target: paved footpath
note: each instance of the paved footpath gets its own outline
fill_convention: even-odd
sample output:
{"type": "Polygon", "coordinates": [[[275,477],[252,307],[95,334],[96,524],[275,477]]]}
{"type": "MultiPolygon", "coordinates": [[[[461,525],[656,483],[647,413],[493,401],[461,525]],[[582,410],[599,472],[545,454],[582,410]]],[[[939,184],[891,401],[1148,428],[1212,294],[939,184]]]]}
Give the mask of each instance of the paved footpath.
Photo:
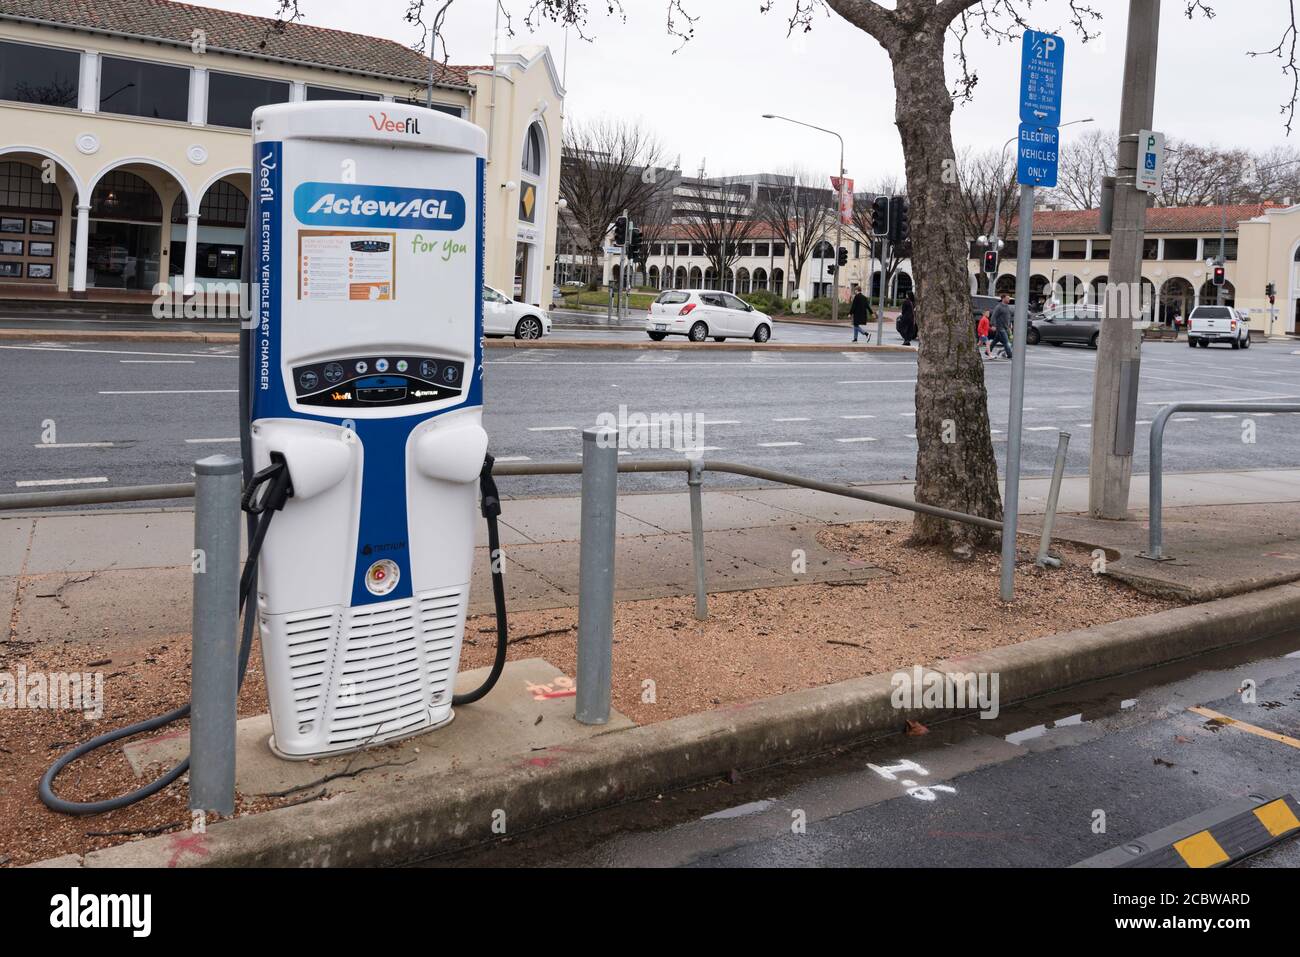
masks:
{"type": "MultiPolygon", "coordinates": [[[[27,642],[53,635],[103,639],[186,633],[190,625],[192,513],[187,506],[0,516],[0,609],[12,623],[11,637],[27,642]]],[[[1239,591],[1300,577],[1300,470],[1169,474],[1165,478],[1166,546],[1176,561],[1157,564],[1135,556],[1146,545],[1145,476],[1134,476],[1131,497],[1135,520],[1121,523],[1091,521],[1082,516],[1087,500],[1087,477],[1066,477],[1062,486],[1057,536],[1106,549],[1110,573],[1176,594],[1198,598],[1239,591]]],[[[816,532],[826,525],[872,520],[908,520],[910,512],[815,491],[770,487],[705,491],[704,498],[707,585],[712,592],[866,577],[878,573],[819,546],[816,532]],[[791,553],[805,550],[808,573],[791,573],[791,553]]],[[[502,540],[508,554],[508,604],[516,611],[577,605],[580,500],[576,497],[506,499],[502,519],[502,540]]],[[[684,485],[680,492],[624,494],[619,503],[616,597],[621,600],[693,594],[689,507],[684,485]]],[[[1048,491],[1047,479],[1026,479],[1021,487],[1022,550],[1033,550],[1048,491]]],[[[472,613],[491,611],[484,531],[480,527],[471,603],[472,613]]],[[[861,486],[881,494],[911,499],[911,483],[861,486]]],[[[509,497],[512,478],[501,478],[502,493],[509,497]]]]}

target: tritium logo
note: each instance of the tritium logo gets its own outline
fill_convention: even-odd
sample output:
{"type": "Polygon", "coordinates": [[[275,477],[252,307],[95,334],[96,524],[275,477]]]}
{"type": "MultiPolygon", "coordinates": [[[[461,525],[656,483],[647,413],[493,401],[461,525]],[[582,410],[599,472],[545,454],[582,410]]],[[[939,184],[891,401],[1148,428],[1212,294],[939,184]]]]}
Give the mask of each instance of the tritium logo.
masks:
{"type": "Polygon", "coordinates": [[[385,111],[378,115],[370,114],[370,119],[376,131],[389,133],[419,135],[420,132],[418,118],[412,117],[401,119],[391,119],[385,111]]]}
{"type": "Polygon", "coordinates": [[[56,894],[51,899],[50,927],[65,929],[90,928],[128,928],[136,938],[148,937],[151,932],[151,894],[82,894],[75,885],[68,894],[56,894]]]}

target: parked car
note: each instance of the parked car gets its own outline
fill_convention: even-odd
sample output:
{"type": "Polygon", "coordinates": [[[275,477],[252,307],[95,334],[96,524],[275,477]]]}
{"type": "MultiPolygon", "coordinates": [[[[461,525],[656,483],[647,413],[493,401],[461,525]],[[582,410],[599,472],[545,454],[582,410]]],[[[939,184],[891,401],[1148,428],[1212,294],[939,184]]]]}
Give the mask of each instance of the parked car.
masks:
{"type": "Polygon", "coordinates": [[[564,286],[570,288],[576,288],[581,289],[586,285],[583,281],[577,280],[568,280],[563,283],[564,286]]]}
{"type": "Polygon", "coordinates": [[[766,342],[772,335],[774,323],[771,318],[732,294],[716,290],[664,290],[650,306],[645,327],[650,339],[661,342],[667,335],[683,335],[696,342],[702,342],[711,337],[720,343],[731,337],[752,339],[757,342],[766,342]]]}
{"type": "Polygon", "coordinates": [[[1030,316],[1027,332],[1027,341],[1031,346],[1044,342],[1058,346],[1065,342],[1084,343],[1091,348],[1097,348],[1103,311],[1100,307],[1087,305],[1055,305],[1053,309],[1030,316]]]}
{"type": "Polygon", "coordinates": [[[1208,347],[1211,342],[1228,342],[1233,349],[1250,348],[1250,332],[1246,316],[1227,306],[1211,305],[1202,305],[1194,307],[1189,315],[1187,330],[1189,347],[1208,347]]]}
{"type": "Polygon", "coordinates": [[[551,332],[551,321],[544,311],[533,305],[514,301],[494,288],[484,285],[482,289],[484,335],[493,338],[512,336],[518,339],[539,339],[551,332]]]}

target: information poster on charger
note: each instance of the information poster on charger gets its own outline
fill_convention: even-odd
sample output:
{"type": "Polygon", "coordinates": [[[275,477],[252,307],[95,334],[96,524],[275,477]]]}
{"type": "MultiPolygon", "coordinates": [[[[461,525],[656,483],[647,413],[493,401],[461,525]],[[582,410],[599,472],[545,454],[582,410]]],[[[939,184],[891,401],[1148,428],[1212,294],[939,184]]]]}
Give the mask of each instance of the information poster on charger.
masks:
{"type": "Polygon", "coordinates": [[[392,301],[396,299],[396,234],[363,231],[313,230],[298,230],[298,298],[305,301],[326,302],[392,301]]]}

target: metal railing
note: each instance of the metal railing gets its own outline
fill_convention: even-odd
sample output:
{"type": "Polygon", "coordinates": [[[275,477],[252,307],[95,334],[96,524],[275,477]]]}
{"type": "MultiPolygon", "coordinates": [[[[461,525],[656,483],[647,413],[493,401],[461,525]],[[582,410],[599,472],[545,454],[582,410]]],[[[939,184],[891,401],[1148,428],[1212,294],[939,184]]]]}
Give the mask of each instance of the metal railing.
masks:
{"type": "Polygon", "coordinates": [[[1179,402],[1166,405],[1159,411],[1152,422],[1149,445],[1149,540],[1147,552],[1139,553],[1140,557],[1156,561],[1170,561],[1172,557],[1164,553],[1162,519],[1163,497],[1163,443],[1166,426],[1172,416],[1181,412],[1296,413],[1300,413],[1300,404],[1290,403],[1179,402]]]}

